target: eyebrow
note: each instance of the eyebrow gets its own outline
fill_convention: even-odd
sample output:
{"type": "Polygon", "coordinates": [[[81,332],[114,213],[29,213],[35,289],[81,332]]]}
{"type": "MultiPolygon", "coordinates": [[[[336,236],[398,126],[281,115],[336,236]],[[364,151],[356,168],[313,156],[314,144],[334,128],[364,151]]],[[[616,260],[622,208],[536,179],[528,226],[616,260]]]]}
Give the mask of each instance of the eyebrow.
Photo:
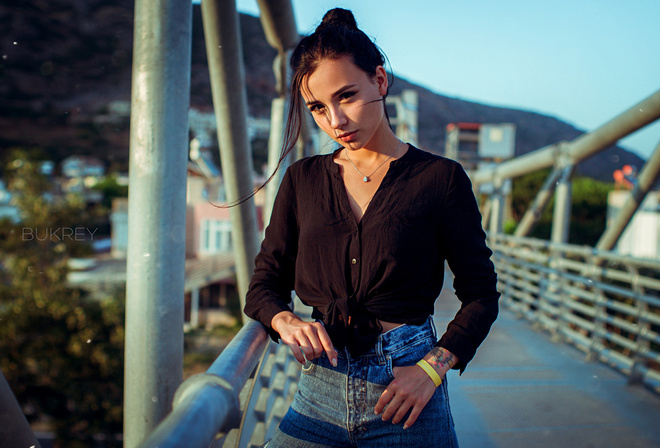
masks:
{"type": "MultiPolygon", "coordinates": [[[[339,89],[332,94],[331,97],[333,98],[338,96],[345,92],[345,91],[350,90],[356,87],[357,86],[352,84],[350,85],[344,86],[339,89]]],[[[306,102],[306,105],[308,108],[314,105],[319,104],[323,104],[319,101],[314,100],[312,101],[306,102]]]]}

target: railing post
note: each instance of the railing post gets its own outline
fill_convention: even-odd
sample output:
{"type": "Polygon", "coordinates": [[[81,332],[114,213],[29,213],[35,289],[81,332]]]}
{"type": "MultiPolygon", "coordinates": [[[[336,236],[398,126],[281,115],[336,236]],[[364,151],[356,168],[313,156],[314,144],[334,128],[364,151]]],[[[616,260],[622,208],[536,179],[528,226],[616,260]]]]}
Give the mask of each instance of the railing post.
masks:
{"type": "Polygon", "coordinates": [[[572,164],[563,168],[562,173],[557,185],[555,195],[555,205],[553,219],[551,241],[558,243],[567,243],[569,236],[572,199],[572,190],[571,179],[575,166],[572,164]]]}
{"type": "Polygon", "coordinates": [[[637,344],[636,352],[631,356],[633,361],[628,378],[628,384],[643,384],[643,375],[640,371],[640,366],[644,366],[645,359],[642,353],[647,353],[650,348],[650,342],[642,336],[652,331],[652,327],[647,317],[650,310],[648,303],[640,298],[645,294],[645,288],[638,283],[640,277],[638,267],[627,265],[628,270],[633,276],[631,283],[632,289],[636,295],[635,302],[635,306],[637,309],[636,323],[637,321],[637,331],[635,335],[637,344]]]}
{"type": "Polygon", "coordinates": [[[273,176],[266,188],[266,199],[263,210],[263,221],[265,225],[269,224],[272,211],[272,207],[284,172],[292,155],[289,155],[278,172],[275,172],[280,156],[282,150],[287,110],[287,98],[284,96],[272,99],[271,110],[271,117],[270,132],[268,144],[268,156],[267,175],[273,176]]]}
{"type": "MultiPolygon", "coordinates": [[[[253,192],[253,168],[251,151],[247,128],[247,100],[244,79],[243,55],[238,17],[235,0],[204,0],[201,5],[204,30],[211,82],[214,110],[216,115],[218,140],[228,202],[232,203],[248,196],[253,192]]],[[[245,298],[254,267],[254,259],[258,252],[260,239],[258,235],[256,210],[254,202],[251,198],[231,208],[230,212],[239,298],[242,310],[245,304],[245,298]]],[[[247,322],[247,317],[243,315],[243,323],[247,322]]]]}
{"type": "Polygon", "coordinates": [[[494,189],[492,194],[489,224],[489,232],[492,234],[501,234],[503,229],[504,213],[505,206],[504,183],[501,179],[496,179],[493,185],[494,189]]]}
{"type": "Polygon", "coordinates": [[[128,235],[126,297],[125,377],[124,406],[124,439],[126,448],[136,447],[167,414],[175,391],[182,379],[183,363],[183,348],[186,199],[186,181],[192,28],[192,3],[174,0],[135,0],[135,18],[130,140],[128,235]]]}
{"type": "Polygon", "coordinates": [[[606,262],[596,255],[589,258],[592,272],[589,276],[588,283],[593,290],[594,295],[593,304],[594,308],[593,325],[593,329],[590,342],[586,356],[587,361],[593,361],[598,359],[599,354],[605,346],[605,340],[604,335],[606,334],[605,321],[607,314],[606,303],[607,299],[603,290],[598,285],[601,281],[601,267],[606,262]]]}

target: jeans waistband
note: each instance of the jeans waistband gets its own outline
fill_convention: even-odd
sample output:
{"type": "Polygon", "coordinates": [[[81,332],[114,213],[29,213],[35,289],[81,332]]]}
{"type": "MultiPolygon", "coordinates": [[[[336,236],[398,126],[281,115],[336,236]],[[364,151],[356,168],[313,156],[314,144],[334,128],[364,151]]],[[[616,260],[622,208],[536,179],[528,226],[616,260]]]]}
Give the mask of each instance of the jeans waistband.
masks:
{"type": "MultiPolygon", "coordinates": [[[[404,324],[391,330],[379,335],[374,346],[361,355],[362,357],[377,356],[381,363],[385,362],[386,356],[397,352],[417,343],[417,342],[431,338],[437,341],[437,333],[432,316],[429,316],[426,322],[421,325],[416,325],[404,324]]],[[[350,358],[350,354],[348,350],[344,350],[340,353],[350,358]]]]}

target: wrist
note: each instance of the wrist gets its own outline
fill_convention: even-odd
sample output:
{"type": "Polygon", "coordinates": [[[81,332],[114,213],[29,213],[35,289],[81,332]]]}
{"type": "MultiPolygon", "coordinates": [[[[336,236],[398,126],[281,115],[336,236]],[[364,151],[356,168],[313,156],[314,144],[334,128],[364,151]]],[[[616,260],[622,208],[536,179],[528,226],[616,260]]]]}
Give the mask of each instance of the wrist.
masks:
{"type": "Polygon", "coordinates": [[[436,388],[441,385],[442,379],[439,373],[424,359],[418,361],[416,365],[420,367],[428,375],[435,385],[436,388]]]}
{"type": "Polygon", "coordinates": [[[459,362],[458,358],[452,353],[444,347],[435,346],[423,359],[427,361],[432,368],[442,377],[455,365],[459,362]]]}
{"type": "Polygon", "coordinates": [[[283,311],[276,314],[271,320],[271,328],[275,331],[279,333],[280,332],[278,328],[280,324],[284,323],[288,323],[295,319],[299,319],[299,317],[290,311],[283,311]]]}

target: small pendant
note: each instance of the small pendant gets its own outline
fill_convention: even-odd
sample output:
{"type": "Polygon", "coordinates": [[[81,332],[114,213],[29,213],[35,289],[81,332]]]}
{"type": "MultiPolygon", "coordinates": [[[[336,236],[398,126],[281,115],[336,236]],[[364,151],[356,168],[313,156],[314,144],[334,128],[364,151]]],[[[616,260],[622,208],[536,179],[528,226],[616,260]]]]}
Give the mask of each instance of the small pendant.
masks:
{"type": "Polygon", "coordinates": [[[367,176],[366,175],[363,179],[364,182],[368,182],[369,180],[367,176]]]}

